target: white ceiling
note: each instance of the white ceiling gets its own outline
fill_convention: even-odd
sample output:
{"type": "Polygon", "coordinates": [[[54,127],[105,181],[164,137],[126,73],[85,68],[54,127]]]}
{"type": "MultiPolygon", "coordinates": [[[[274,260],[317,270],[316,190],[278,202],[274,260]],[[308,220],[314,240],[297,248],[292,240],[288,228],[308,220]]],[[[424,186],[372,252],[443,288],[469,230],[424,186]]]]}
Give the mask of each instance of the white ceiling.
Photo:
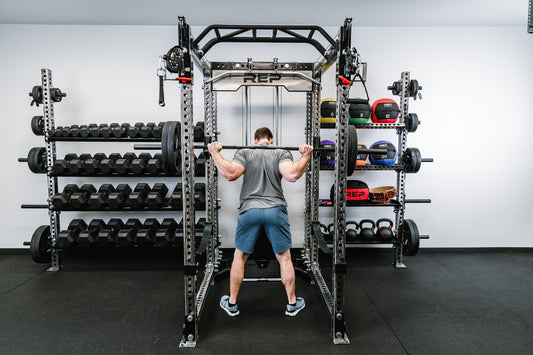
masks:
{"type": "Polygon", "coordinates": [[[357,0],[269,0],[263,1],[241,0],[51,0],[0,0],[0,24],[52,24],[97,25],[175,25],[177,16],[184,16],[190,25],[229,24],[314,24],[322,26],[341,26],[345,17],[353,17],[353,26],[527,26],[528,0],[357,0]]]}

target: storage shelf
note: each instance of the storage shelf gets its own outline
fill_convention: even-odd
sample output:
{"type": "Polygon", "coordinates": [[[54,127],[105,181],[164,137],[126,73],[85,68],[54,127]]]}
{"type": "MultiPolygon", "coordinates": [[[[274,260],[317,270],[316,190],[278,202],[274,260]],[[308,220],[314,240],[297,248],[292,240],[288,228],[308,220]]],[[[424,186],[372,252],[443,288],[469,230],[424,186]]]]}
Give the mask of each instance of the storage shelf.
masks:
{"type": "MultiPolygon", "coordinates": [[[[380,203],[376,203],[368,201],[361,202],[356,204],[346,204],[346,207],[398,207],[401,205],[400,204],[397,200],[393,199],[388,203],[386,204],[380,203]]],[[[331,202],[331,200],[326,200],[323,199],[319,200],[319,207],[334,207],[334,206],[331,202]],[[329,202],[331,204],[324,204],[322,203],[327,203],[329,202]]]]}
{"type": "MultiPolygon", "coordinates": [[[[405,128],[405,123],[366,123],[364,124],[350,124],[353,125],[359,129],[388,129],[405,128]]],[[[320,123],[320,128],[323,129],[335,129],[336,126],[335,123],[320,123]]]]}
{"type": "Polygon", "coordinates": [[[161,138],[146,138],[138,137],[140,138],[120,137],[63,137],[48,137],[49,141],[53,141],[60,142],[58,141],[67,142],[161,142],[161,138]]]}
{"type": "MultiPolygon", "coordinates": [[[[360,170],[360,171],[364,170],[385,171],[399,171],[404,169],[404,165],[402,164],[395,164],[393,165],[388,166],[382,165],[367,165],[357,166],[356,165],[355,170],[360,170]]],[[[320,170],[329,171],[331,171],[335,169],[334,165],[320,165],[320,170]]]]}

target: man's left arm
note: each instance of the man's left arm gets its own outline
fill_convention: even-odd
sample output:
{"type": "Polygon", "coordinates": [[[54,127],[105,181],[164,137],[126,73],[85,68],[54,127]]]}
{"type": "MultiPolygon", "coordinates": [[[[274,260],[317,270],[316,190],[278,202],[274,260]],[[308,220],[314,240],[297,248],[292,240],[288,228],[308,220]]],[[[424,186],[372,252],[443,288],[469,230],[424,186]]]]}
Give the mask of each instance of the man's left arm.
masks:
{"type": "Polygon", "coordinates": [[[299,147],[299,151],[302,155],[298,161],[294,162],[288,160],[284,161],[279,164],[279,168],[280,172],[285,179],[290,182],[294,182],[298,180],[306,171],[308,162],[312,154],[313,148],[312,146],[305,144],[299,147]]]}

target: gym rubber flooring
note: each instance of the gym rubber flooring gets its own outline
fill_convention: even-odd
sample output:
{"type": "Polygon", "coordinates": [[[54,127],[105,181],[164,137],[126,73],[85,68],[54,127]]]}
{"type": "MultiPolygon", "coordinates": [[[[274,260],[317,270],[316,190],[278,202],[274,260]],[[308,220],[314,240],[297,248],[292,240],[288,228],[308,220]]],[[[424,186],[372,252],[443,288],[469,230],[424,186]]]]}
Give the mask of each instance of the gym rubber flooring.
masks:
{"type": "MultiPolygon", "coordinates": [[[[181,260],[178,250],[137,253],[121,251],[103,253],[77,252],[65,258],[64,267],[60,272],[46,272],[46,265],[33,263],[27,251],[0,251],[0,354],[173,354],[177,353],[208,354],[533,354],[533,250],[421,250],[417,256],[405,259],[408,269],[400,270],[391,267],[392,250],[347,249],[348,266],[346,278],[345,309],[350,345],[332,345],[328,313],[315,286],[297,278],[297,294],[305,298],[307,306],[296,318],[284,316],[285,296],[281,282],[244,282],[239,301],[241,316],[231,318],[218,307],[219,298],[227,293],[229,280],[225,279],[212,286],[199,327],[200,336],[195,349],[179,349],[183,317],[183,280],[181,260]]],[[[326,281],[330,279],[329,269],[324,268],[326,281]]],[[[321,258],[322,266],[330,262],[321,258]]]]}

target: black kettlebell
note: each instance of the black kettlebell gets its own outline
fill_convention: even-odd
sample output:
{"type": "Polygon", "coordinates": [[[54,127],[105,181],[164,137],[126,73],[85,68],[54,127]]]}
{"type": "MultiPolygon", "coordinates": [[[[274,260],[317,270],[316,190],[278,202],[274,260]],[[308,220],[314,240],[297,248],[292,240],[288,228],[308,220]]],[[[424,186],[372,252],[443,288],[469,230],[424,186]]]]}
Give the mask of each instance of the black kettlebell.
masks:
{"type": "Polygon", "coordinates": [[[369,241],[373,240],[375,233],[374,231],[375,227],[375,222],[369,219],[362,219],[359,224],[360,230],[359,235],[359,239],[365,241],[369,241]],[[369,224],[372,226],[370,227],[363,227],[364,224],[369,224]]]}
{"type": "Polygon", "coordinates": [[[346,224],[345,235],[346,233],[346,240],[349,241],[355,241],[357,238],[357,233],[359,228],[359,224],[357,222],[353,221],[347,221],[346,224]],[[355,227],[350,229],[350,228],[347,227],[350,225],[354,225],[355,227]]]}
{"type": "Polygon", "coordinates": [[[376,221],[376,225],[377,229],[376,234],[376,238],[383,241],[389,241],[393,238],[394,234],[392,228],[393,224],[392,220],[391,220],[387,218],[381,218],[376,221]],[[383,226],[380,224],[384,223],[384,222],[388,224],[383,226]]]}

